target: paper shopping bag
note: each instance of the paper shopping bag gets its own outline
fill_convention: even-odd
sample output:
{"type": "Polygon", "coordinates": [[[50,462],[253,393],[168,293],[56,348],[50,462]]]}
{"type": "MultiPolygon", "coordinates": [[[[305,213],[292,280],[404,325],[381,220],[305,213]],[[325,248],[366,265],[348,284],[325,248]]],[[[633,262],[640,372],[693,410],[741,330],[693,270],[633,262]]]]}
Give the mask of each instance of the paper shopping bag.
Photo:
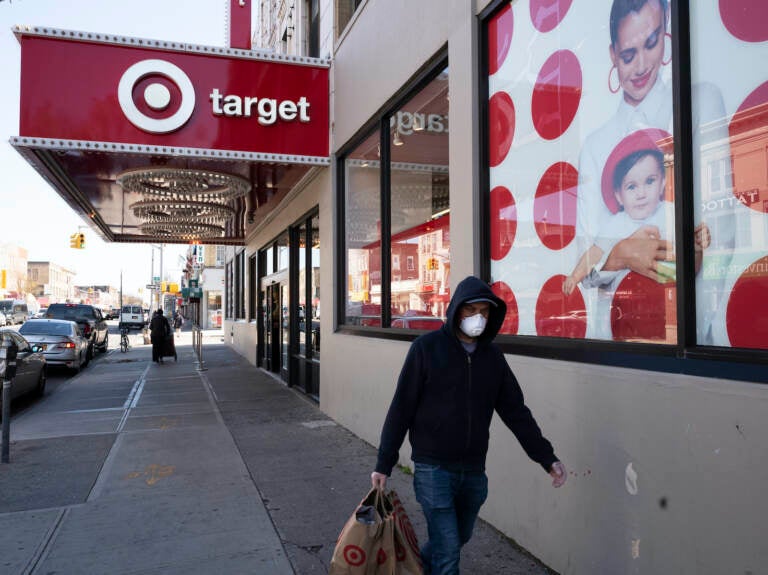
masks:
{"type": "Polygon", "coordinates": [[[381,490],[374,488],[367,494],[347,521],[340,534],[332,557],[329,575],[377,575],[381,573],[394,573],[395,556],[394,541],[393,509],[389,500],[381,490]]]}
{"type": "Polygon", "coordinates": [[[423,571],[417,536],[403,505],[396,491],[392,490],[388,494],[388,498],[392,506],[394,543],[396,562],[396,569],[393,573],[400,575],[422,575],[423,571]]]}

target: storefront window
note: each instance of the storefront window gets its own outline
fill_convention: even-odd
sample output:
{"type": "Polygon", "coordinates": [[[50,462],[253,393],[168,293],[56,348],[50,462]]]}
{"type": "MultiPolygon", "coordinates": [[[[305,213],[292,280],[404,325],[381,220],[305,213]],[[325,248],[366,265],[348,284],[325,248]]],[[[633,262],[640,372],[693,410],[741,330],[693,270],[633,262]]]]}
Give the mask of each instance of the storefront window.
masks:
{"type": "Polygon", "coordinates": [[[342,321],[345,325],[426,330],[436,329],[442,326],[450,296],[449,280],[450,264],[448,147],[448,67],[444,55],[423,77],[415,81],[397,106],[384,112],[377,122],[381,130],[371,131],[363,140],[342,156],[344,175],[344,215],[347,275],[346,306],[342,321]]]}
{"type": "Polygon", "coordinates": [[[691,3],[692,110],[694,121],[693,148],[694,172],[694,222],[709,229],[709,242],[701,251],[702,267],[695,284],[696,302],[697,342],[701,345],[725,346],[756,349],[768,349],[768,234],[768,72],[760,65],[768,56],[768,6],[763,2],[741,3],[708,1],[691,3]]]}
{"type": "Polygon", "coordinates": [[[344,159],[345,175],[345,218],[347,274],[346,318],[348,323],[360,325],[380,325],[381,291],[381,229],[380,154],[379,133],[375,132],[368,137],[344,159]]]}
{"type": "Polygon", "coordinates": [[[508,314],[501,333],[584,339],[677,344],[677,279],[675,262],[653,259],[662,250],[673,261],[675,241],[672,66],[670,7],[667,0],[570,2],[536,2],[532,0],[506,3],[486,21],[488,70],[487,136],[490,220],[488,245],[493,290],[508,303],[508,314]]]}
{"type": "Polygon", "coordinates": [[[391,274],[390,285],[392,318],[391,326],[396,328],[437,329],[442,325],[450,295],[449,279],[450,263],[448,149],[448,73],[447,68],[390,117],[391,191],[391,274]]]}

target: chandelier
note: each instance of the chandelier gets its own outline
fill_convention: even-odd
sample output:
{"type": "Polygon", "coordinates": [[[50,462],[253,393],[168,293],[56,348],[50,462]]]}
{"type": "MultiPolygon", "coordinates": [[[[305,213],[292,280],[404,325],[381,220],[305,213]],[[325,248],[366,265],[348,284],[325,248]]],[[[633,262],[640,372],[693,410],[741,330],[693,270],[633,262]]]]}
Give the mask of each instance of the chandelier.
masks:
{"type": "Polygon", "coordinates": [[[123,171],[115,180],[126,191],[140,194],[144,198],[128,206],[142,223],[138,226],[142,233],[187,241],[199,239],[212,239],[220,237],[224,234],[226,222],[235,215],[235,210],[229,205],[232,201],[245,195],[250,187],[248,180],[236,175],[204,170],[162,167],[152,167],[123,171]]]}

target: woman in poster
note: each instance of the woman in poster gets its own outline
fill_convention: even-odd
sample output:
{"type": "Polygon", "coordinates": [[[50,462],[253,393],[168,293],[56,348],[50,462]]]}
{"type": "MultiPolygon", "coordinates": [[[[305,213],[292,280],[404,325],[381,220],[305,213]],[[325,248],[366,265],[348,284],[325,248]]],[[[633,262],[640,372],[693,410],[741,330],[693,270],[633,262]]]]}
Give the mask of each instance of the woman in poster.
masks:
{"type": "MultiPolygon", "coordinates": [[[[595,239],[613,213],[606,202],[601,184],[607,160],[619,143],[635,132],[656,129],[671,135],[673,127],[673,100],[671,83],[662,78],[662,69],[671,63],[671,46],[667,48],[669,16],[668,0],[614,0],[610,12],[610,40],[609,53],[612,66],[608,75],[608,88],[613,93],[621,92],[621,100],[615,113],[606,123],[586,139],[580,155],[576,242],[582,255],[595,243],[595,239]]],[[[644,226],[629,237],[616,243],[595,265],[582,282],[583,287],[592,288],[610,285],[623,270],[630,270],[657,281],[665,281],[664,261],[674,261],[674,244],[664,239],[650,227],[644,226]]],[[[710,85],[694,86],[692,97],[696,100],[693,136],[694,149],[703,144],[699,135],[699,124],[726,116],[719,90],[710,85]]],[[[611,292],[589,289],[588,299],[593,298],[592,307],[598,313],[589,324],[586,337],[612,339],[609,317],[611,292]]],[[[710,326],[717,305],[697,318],[700,344],[711,339],[710,326]]],[[[719,240],[712,239],[714,246],[731,252],[733,243],[733,223],[718,227],[719,240]]],[[[727,127],[720,131],[708,130],[709,140],[728,143],[727,127]]],[[[697,221],[697,231],[703,222],[697,221]]]]}

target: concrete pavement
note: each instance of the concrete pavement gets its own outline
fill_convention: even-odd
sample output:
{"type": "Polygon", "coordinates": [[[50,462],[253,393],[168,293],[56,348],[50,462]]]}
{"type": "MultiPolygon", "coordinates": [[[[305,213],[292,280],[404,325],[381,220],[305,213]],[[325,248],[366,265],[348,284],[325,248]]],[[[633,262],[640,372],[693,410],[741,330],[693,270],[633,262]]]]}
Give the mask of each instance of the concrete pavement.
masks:
{"type": "MultiPolygon", "coordinates": [[[[326,574],[338,533],[369,487],[369,475],[375,461],[375,449],[326,417],[313,402],[254,366],[223,344],[222,332],[204,332],[204,357],[207,370],[198,372],[189,331],[177,337],[178,362],[151,363],[151,347],[141,343],[139,334],[131,335],[133,346],[126,354],[115,349],[11,420],[11,463],[0,467],[0,574],[182,574],[326,574]]],[[[461,572],[472,574],[551,574],[547,569],[485,523],[479,520],[473,540],[464,549],[461,572]]],[[[420,539],[425,537],[425,526],[412,492],[410,475],[397,470],[389,484],[399,492],[420,539]]]]}

